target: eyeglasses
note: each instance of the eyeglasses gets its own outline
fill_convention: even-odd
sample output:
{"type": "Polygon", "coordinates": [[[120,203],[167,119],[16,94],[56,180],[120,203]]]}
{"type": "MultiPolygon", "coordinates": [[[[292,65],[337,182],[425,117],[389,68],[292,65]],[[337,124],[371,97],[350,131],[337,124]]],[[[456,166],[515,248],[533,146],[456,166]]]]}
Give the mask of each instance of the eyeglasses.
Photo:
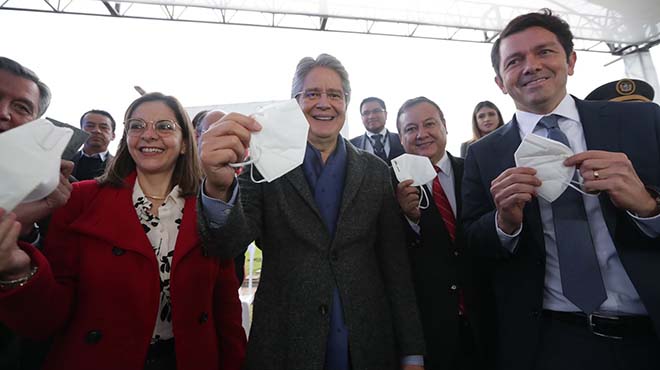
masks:
{"type": "Polygon", "coordinates": [[[365,117],[371,114],[377,114],[386,112],[384,109],[380,108],[376,108],[371,110],[366,110],[362,112],[361,113],[362,116],[365,117]]]}
{"type": "Polygon", "coordinates": [[[171,120],[162,120],[147,122],[145,120],[138,118],[132,118],[125,122],[126,129],[128,136],[138,136],[143,134],[150,124],[156,132],[157,132],[159,136],[170,136],[176,131],[178,126],[177,123],[171,120]]]}
{"type": "Polygon", "coordinates": [[[321,95],[326,95],[327,99],[334,102],[343,102],[348,95],[348,94],[343,92],[339,90],[328,90],[324,91],[313,89],[308,90],[304,90],[295,94],[295,98],[302,96],[303,100],[313,102],[318,100],[323,96],[321,95]]]}

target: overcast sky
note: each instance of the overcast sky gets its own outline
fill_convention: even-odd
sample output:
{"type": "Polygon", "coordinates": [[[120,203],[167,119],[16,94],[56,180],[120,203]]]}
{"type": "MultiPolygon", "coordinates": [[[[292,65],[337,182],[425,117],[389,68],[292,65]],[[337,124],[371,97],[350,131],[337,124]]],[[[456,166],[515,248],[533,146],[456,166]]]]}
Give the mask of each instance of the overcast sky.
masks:
{"type": "MultiPolygon", "coordinates": [[[[457,155],[460,143],[471,137],[471,112],[477,101],[490,100],[499,106],[507,121],[514,112],[513,102],[495,86],[489,59],[490,45],[394,37],[277,29],[254,27],[141,20],[0,10],[0,32],[3,36],[0,54],[16,60],[35,71],[52,88],[53,100],[46,115],[75,125],[84,111],[94,108],[108,110],[120,123],[128,104],[138,96],[132,86],[139,85],[148,91],[158,91],[176,96],[186,107],[206,105],[289,99],[293,73],[300,58],[326,53],[336,56],[348,70],[353,91],[347,114],[349,138],[363,133],[358,104],[365,96],[378,96],[385,100],[389,113],[387,128],[396,132],[395,118],[399,105],[408,98],[424,95],[438,103],[445,115],[449,133],[448,150],[457,155]]],[[[569,92],[581,98],[603,83],[624,77],[623,61],[605,67],[614,57],[607,54],[578,52],[575,75],[569,79],[569,92]]],[[[110,146],[113,153],[118,140],[110,146]]]]}

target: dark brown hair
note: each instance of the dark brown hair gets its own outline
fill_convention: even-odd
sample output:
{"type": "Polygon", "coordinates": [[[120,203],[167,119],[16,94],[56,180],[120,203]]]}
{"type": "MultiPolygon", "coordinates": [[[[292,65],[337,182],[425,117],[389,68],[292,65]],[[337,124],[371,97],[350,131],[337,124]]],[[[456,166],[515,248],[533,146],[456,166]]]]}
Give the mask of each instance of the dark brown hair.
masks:
{"type": "MultiPolygon", "coordinates": [[[[167,96],[161,93],[155,92],[143,95],[131,103],[125,114],[124,122],[131,118],[134,111],[142,104],[148,102],[161,102],[172,110],[182,131],[183,143],[186,152],[180,155],[176,162],[170,186],[179,185],[182,197],[196,195],[199,189],[202,175],[201,167],[198,160],[196,143],[194,139],[194,131],[189,117],[180,102],[174,96],[167,96]]],[[[116,156],[109,165],[106,171],[98,180],[100,184],[116,187],[126,186],[124,179],[136,169],[136,165],[128,150],[127,139],[127,131],[124,130],[116,156]]]]}
{"type": "Polygon", "coordinates": [[[523,31],[532,27],[540,27],[545,29],[554,34],[566,53],[567,61],[573,51],[573,36],[570,30],[568,23],[553,14],[550,9],[545,8],[537,12],[524,14],[517,17],[510,21],[501,33],[498,39],[495,41],[491,50],[491,62],[497,76],[500,77],[499,65],[501,60],[500,51],[500,46],[501,40],[509,36],[523,31]]]}
{"type": "Polygon", "coordinates": [[[472,126],[473,138],[469,141],[472,142],[476,141],[483,136],[480,131],[478,127],[477,119],[477,115],[478,111],[485,107],[495,110],[497,114],[498,118],[498,123],[496,128],[501,127],[504,123],[503,118],[500,111],[497,106],[493,103],[489,101],[480,101],[475,107],[472,116],[472,126]]]}

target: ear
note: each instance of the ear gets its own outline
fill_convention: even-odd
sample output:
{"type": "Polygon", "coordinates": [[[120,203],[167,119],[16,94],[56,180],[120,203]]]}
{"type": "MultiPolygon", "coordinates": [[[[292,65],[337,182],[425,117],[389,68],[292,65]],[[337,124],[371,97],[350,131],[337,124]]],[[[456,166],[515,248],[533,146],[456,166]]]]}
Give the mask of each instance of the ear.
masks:
{"type": "Polygon", "coordinates": [[[114,140],[116,136],[114,131],[113,130],[112,135],[110,141],[113,141],[114,140]]]}
{"type": "Polygon", "coordinates": [[[502,92],[503,94],[507,94],[507,92],[506,87],[505,87],[503,82],[499,76],[495,76],[494,79],[495,82],[498,86],[502,92]]]}
{"type": "Polygon", "coordinates": [[[575,51],[574,50],[568,58],[568,65],[567,72],[569,76],[572,76],[574,72],[574,67],[577,59],[577,55],[575,51]]]}

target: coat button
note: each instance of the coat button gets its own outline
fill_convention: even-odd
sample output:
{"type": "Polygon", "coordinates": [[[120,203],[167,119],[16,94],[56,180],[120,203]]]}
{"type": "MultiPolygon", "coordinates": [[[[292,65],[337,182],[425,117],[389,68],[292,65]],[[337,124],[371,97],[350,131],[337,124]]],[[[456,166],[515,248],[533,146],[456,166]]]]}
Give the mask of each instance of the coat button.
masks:
{"type": "Polygon", "coordinates": [[[453,253],[454,256],[457,257],[461,254],[460,253],[458,250],[454,250],[453,253]]]}
{"type": "Polygon", "coordinates": [[[323,314],[321,315],[326,315],[328,313],[328,309],[327,305],[323,304],[322,303],[319,307],[319,313],[323,314]]]}
{"type": "Polygon", "coordinates": [[[115,256],[122,256],[125,252],[125,250],[121,248],[117,247],[113,247],[112,250],[112,254],[115,256]]]}
{"type": "Polygon", "coordinates": [[[457,287],[457,285],[453,284],[450,286],[450,290],[452,291],[456,291],[457,287]]]}
{"type": "Polygon", "coordinates": [[[206,312],[202,312],[198,320],[200,324],[203,324],[207,322],[208,320],[208,314],[206,312]]]}
{"type": "Polygon", "coordinates": [[[92,330],[87,333],[85,337],[85,342],[88,344],[94,344],[98,343],[101,339],[102,335],[101,331],[96,330],[92,330]]]}
{"type": "Polygon", "coordinates": [[[333,261],[335,262],[338,261],[338,256],[336,252],[332,252],[331,255],[332,262],[333,261]]]}
{"type": "Polygon", "coordinates": [[[536,319],[540,318],[541,314],[541,311],[535,309],[530,312],[530,317],[536,319]]]}

